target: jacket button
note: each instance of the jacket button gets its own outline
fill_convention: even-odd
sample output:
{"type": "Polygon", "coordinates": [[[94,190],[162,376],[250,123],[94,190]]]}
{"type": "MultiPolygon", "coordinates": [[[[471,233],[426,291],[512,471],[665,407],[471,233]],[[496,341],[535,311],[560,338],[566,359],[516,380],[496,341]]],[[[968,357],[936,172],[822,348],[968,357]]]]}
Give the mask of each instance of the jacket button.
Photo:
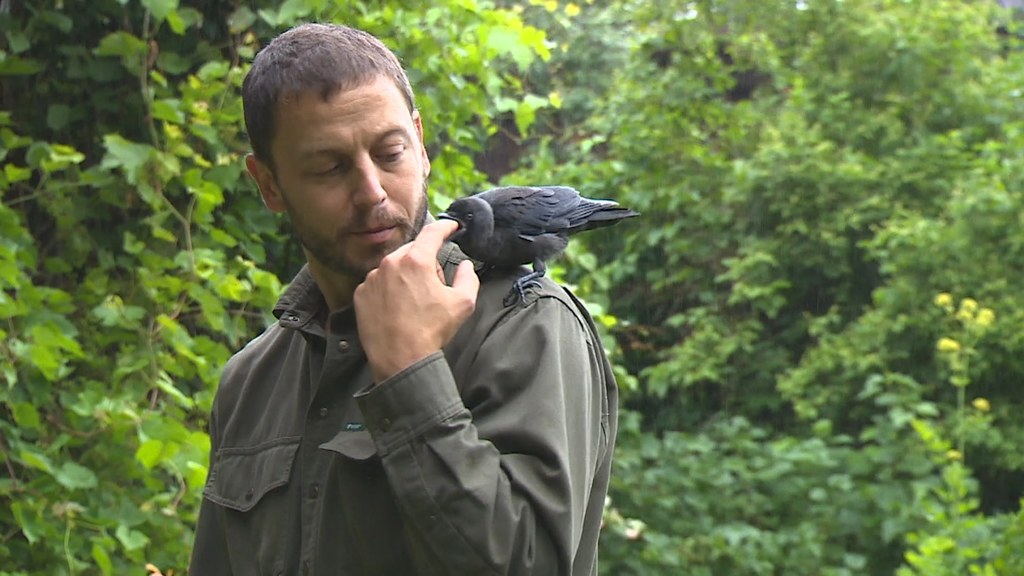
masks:
{"type": "Polygon", "coordinates": [[[317,498],[319,494],[319,488],[318,484],[315,483],[310,486],[309,493],[309,497],[313,499],[317,498]]]}
{"type": "Polygon", "coordinates": [[[253,489],[250,488],[246,493],[244,496],[245,500],[250,501],[254,498],[254,493],[253,489]]]}
{"type": "Polygon", "coordinates": [[[348,351],[350,345],[348,341],[343,339],[344,340],[339,340],[338,345],[338,350],[343,353],[348,351]]]}
{"type": "Polygon", "coordinates": [[[326,418],[329,412],[327,408],[325,407],[321,407],[318,412],[319,417],[322,418],[326,418]]]}

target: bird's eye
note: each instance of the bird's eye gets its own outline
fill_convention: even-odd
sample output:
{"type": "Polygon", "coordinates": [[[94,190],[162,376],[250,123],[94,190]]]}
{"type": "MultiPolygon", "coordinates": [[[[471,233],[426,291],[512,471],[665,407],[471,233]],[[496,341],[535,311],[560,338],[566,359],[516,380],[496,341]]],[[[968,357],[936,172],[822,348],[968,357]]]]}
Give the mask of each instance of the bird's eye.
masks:
{"type": "Polygon", "coordinates": [[[474,213],[469,213],[464,217],[468,220],[472,220],[474,215],[472,214],[474,213]]]}

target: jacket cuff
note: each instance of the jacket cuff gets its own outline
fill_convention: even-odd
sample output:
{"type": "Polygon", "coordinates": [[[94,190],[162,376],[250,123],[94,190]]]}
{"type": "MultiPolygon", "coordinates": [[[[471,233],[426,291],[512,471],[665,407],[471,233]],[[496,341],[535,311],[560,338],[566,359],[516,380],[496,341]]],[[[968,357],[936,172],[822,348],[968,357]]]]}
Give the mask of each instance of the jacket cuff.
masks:
{"type": "Polygon", "coordinates": [[[466,411],[443,352],[439,351],[418,361],[377,385],[373,385],[355,394],[355,398],[363,415],[365,426],[374,440],[378,454],[382,457],[438,424],[466,411]]]}

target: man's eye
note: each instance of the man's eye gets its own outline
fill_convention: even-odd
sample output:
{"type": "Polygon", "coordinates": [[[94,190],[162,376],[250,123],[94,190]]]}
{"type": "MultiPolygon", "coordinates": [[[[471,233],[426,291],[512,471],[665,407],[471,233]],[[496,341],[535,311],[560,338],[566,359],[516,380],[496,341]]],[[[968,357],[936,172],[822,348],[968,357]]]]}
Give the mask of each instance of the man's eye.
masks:
{"type": "Polygon", "coordinates": [[[393,147],[386,150],[377,156],[382,163],[393,163],[399,161],[406,150],[405,145],[400,147],[393,147]]]}

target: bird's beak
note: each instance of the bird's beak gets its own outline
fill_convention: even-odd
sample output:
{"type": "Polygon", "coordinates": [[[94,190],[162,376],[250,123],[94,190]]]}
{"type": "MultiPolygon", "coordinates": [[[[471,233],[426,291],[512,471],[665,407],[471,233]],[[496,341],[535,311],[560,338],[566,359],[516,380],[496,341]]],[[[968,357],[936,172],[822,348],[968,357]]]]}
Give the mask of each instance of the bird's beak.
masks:
{"type": "Polygon", "coordinates": [[[439,219],[446,219],[454,221],[459,224],[459,228],[448,237],[448,240],[453,242],[465,233],[465,227],[461,221],[445,212],[440,212],[437,217],[439,219]]]}

